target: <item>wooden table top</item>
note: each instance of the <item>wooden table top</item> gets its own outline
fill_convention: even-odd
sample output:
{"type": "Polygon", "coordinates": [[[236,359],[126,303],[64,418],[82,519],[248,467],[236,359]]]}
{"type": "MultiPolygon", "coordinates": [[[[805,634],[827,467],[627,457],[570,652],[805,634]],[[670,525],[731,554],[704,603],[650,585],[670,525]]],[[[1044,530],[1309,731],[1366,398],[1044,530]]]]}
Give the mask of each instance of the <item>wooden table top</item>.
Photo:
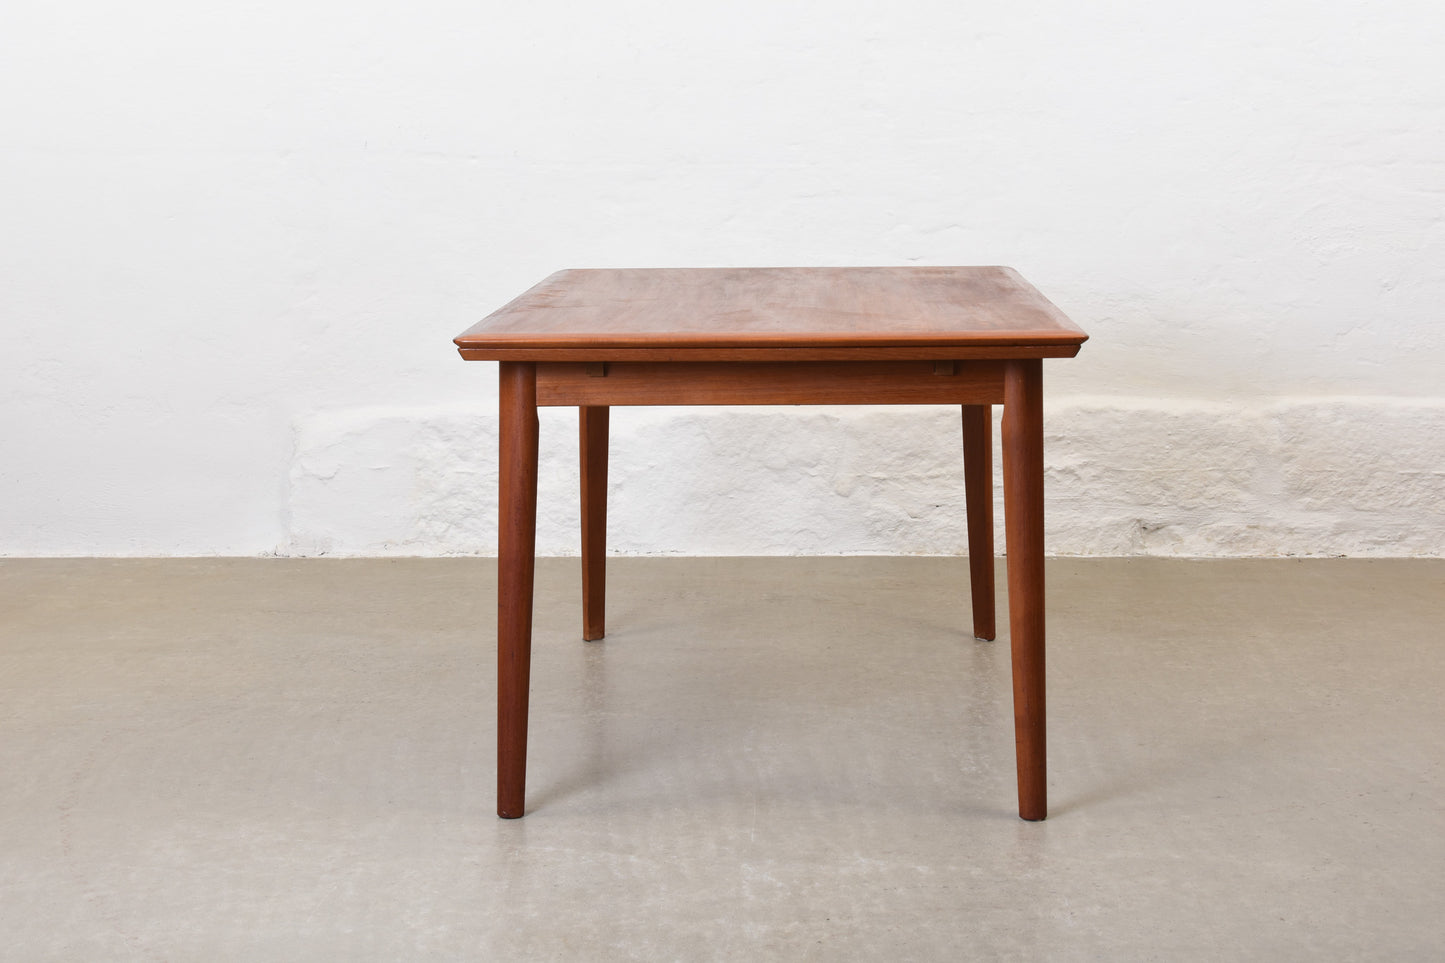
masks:
{"type": "Polygon", "coordinates": [[[565,270],[553,274],[455,339],[463,357],[472,360],[562,361],[593,360],[831,360],[1072,357],[1088,336],[1010,267],[808,267],[804,268],[615,269],[565,270]]]}

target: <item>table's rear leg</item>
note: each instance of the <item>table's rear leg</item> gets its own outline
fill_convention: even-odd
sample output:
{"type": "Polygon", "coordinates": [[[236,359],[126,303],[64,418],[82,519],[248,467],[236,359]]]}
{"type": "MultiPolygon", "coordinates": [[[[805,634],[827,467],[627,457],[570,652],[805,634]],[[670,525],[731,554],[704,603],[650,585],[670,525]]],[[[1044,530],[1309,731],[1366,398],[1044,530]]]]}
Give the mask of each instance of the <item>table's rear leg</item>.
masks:
{"type": "Polygon", "coordinates": [[[583,620],[583,638],[588,641],[603,639],[605,632],[606,529],[608,448],[609,434],[609,408],[605,406],[581,406],[579,410],[581,485],[581,529],[583,620]]]}
{"type": "Polygon", "coordinates": [[[503,818],[518,818],[524,814],[528,710],[535,548],[538,436],[535,364],[520,362],[500,362],[500,465],[498,578],[498,795],[497,812],[503,818]]]}
{"type": "Polygon", "coordinates": [[[1019,807],[1020,816],[1027,820],[1043,820],[1047,812],[1045,716],[1045,628],[1042,367],[1040,359],[1008,361],[1005,379],[1005,400],[1002,427],[1007,564],[1019,807]]]}
{"type": "Polygon", "coordinates": [[[962,428],[965,474],[968,554],[969,558],[973,628],[975,638],[993,640],[996,634],[995,572],[994,568],[991,412],[990,405],[962,405],[962,428]]]}

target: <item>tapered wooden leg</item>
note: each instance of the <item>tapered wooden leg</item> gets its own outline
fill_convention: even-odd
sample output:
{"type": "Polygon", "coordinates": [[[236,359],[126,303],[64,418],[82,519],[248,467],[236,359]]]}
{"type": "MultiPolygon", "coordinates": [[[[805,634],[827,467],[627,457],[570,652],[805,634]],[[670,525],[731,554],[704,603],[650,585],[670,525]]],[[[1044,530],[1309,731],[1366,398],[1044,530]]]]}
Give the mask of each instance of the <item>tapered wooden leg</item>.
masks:
{"type": "Polygon", "coordinates": [[[993,522],[991,405],[963,405],[962,410],[962,428],[965,474],[968,549],[970,573],[973,629],[976,638],[990,640],[996,637],[993,522]]]}
{"type": "Polygon", "coordinates": [[[609,408],[605,406],[584,406],[579,408],[579,422],[581,469],[581,515],[583,622],[583,638],[588,641],[603,639],[605,632],[606,527],[609,408]]]}
{"type": "Polygon", "coordinates": [[[535,549],[538,436],[535,364],[520,362],[500,362],[500,471],[498,574],[498,793],[497,812],[503,818],[518,818],[524,814],[528,709],[535,549]]]}
{"type": "Polygon", "coordinates": [[[1007,564],[1019,807],[1020,816],[1027,820],[1043,820],[1047,813],[1045,714],[1045,632],[1042,363],[1035,359],[1009,361],[1006,370],[1002,436],[1007,564]]]}

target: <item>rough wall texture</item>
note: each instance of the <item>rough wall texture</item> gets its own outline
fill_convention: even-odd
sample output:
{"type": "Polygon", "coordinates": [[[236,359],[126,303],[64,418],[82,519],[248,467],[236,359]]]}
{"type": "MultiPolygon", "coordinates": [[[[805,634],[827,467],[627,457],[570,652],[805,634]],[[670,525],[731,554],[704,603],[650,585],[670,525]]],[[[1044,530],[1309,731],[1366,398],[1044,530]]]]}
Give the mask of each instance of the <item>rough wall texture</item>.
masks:
{"type": "MultiPolygon", "coordinates": [[[[1051,405],[1047,413],[1048,549],[1056,554],[1253,555],[1445,555],[1445,465],[1439,457],[1445,405],[1305,399],[1256,408],[1223,404],[1176,405],[1103,399],[1051,405]]],[[[619,554],[956,554],[965,550],[962,462],[957,409],[932,408],[614,409],[611,452],[609,546],[619,554]]],[[[496,541],[496,418],[480,407],[405,411],[361,410],[309,419],[298,428],[298,454],[292,470],[288,552],[298,554],[493,554],[496,541]]],[[[575,554],[578,548],[577,433],[575,410],[542,409],[538,549],[541,554],[575,554]]],[[[1003,548],[1001,503],[996,505],[998,551],[1003,548]]]]}
{"type": "MultiPolygon", "coordinates": [[[[1073,2],[962,4],[952,0],[786,0],[475,3],[312,0],[120,4],[5,0],[0,22],[0,555],[255,554],[277,551],[479,551],[490,536],[460,519],[486,516],[485,452],[495,373],[457,360],[448,339],[543,276],[563,267],[918,264],[1011,264],[1094,336],[1078,359],[1051,367],[1049,390],[1057,406],[1052,544],[1059,551],[1439,553],[1438,492],[1445,305],[1445,15],[1439,2],[1073,2]]],[[[905,427],[890,414],[784,416],[700,411],[622,423],[617,529],[624,551],[944,551],[958,545],[946,419],[905,427]]],[[[543,548],[570,547],[560,523],[543,548]]]]}

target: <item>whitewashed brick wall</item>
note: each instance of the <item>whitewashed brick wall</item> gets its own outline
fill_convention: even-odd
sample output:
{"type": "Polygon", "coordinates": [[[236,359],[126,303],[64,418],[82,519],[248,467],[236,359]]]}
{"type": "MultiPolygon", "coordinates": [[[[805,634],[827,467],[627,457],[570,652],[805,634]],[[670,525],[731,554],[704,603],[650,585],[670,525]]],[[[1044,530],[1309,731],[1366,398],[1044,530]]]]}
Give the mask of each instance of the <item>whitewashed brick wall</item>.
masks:
{"type": "MultiPolygon", "coordinates": [[[[1408,556],[1445,554],[1445,473],[1439,432],[1445,405],[1302,399],[1261,406],[1082,400],[1047,407],[1047,550],[1063,555],[1310,556],[1408,556]]],[[[614,409],[609,497],[610,550],[623,554],[962,554],[966,544],[960,427],[956,408],[886,408],[614,409]]],[[[441,410],[365,410],[311,419],[300,428],[291,485],[288,552],[298,554],[495,554],[497,418],[481,406],[441,410]]],[[[576,409],[542,409],[537,551],[552,556],[579,551],[576,409]]],[[[1003,552],[1002,503],[995,509],[997,550],[1003,552]]]]}

